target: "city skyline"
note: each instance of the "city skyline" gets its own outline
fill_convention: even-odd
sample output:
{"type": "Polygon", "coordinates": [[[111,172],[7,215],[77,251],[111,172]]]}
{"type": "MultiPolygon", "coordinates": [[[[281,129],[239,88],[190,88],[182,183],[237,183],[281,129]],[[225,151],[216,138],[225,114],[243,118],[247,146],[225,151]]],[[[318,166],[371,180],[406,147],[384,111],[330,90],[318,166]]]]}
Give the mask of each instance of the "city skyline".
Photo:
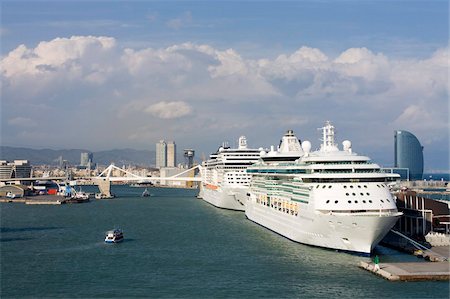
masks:
{"type": "Polygon", "coordinates": [[[350,139],[356,152],[367,155],[383,166],[392,166],[394,162],[394,132],[405,129],[416,135],[423,147],[425,170],[449,170],[448,73],[448,3],[444,1],[290,1],[283,2],[257,1],[178,2],[142,1],[108,3],[104,1],[2,1],[2,21],[1,26],[2,58],[0,63],[2,70],[2,145],[38,148],[86,148],[92,151],[116,148],[152,149],[159,139],[174,140],[183,148],[195,148],[197,153],[211,154],[224,140],[234,144],[241,135],[247,136],[250,147],[269,147],[276,144],[286,130],[293,129],[301,140],[310,140],[316,149],[320,145],[318,129],[329,119],[336,127],[338,143],[350,139]]]}

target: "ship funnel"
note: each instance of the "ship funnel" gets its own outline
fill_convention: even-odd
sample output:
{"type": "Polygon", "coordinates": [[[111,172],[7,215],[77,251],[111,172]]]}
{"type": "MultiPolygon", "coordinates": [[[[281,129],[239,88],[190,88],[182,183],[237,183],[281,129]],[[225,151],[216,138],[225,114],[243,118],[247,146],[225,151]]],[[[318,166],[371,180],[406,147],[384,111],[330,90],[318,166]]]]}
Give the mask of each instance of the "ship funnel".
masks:
{"type": "Polygon", "coordinates": [[[284,135],[280,143],[279,150],[280,153],[292,153],[294,152],[300,155],[303,155],[303,151],[300,142],[293,132],[293,130],[288,130],[284,135]]]}

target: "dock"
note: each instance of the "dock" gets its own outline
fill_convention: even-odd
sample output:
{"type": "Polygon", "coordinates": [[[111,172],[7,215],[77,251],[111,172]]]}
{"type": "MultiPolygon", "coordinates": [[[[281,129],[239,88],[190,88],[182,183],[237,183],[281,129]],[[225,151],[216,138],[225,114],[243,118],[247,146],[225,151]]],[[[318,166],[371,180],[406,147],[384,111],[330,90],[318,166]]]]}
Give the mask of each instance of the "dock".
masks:
{"type": "Polygon", "coordinates": [[[29,196],[25,197],[15,198],[0,197],[0,202],[11,203],[23,203],[27,205],[58,205],[72,203],[76,203],[89,202],[89,199],[85,200],[77,200],[64,198],[63,196],[57,195],[38,195],[36,196],[29,196]]]}
{"type": "Polygon", "coordinates": [[[396,263],[379,263],[380,270],[375,269],[375,264],[361,261],[359,267],[384,278],[391,281],[416,281],[435,280],[446,281],[450,280],[450,262],[418,262],[396,263]]]}

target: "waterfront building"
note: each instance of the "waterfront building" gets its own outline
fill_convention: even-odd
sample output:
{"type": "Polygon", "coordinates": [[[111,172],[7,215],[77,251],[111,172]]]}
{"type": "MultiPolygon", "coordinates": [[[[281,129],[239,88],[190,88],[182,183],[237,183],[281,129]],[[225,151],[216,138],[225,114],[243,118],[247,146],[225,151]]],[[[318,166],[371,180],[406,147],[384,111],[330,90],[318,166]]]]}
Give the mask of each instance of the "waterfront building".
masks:
{"type": "Polygon", "coordinates": [[[407,131],[401,130],[397,130],[394,137],[395,159],[395,168],[409,168],[409,178],[405,179],[414,180],[421,180],[423,176],[424,161],[423,158],[423,147],[420,143],[418,139],[411,133],[407,131]]]}
{"type": "Polygon", "coordinates": [[[0,179],[7,179],[12,178],[13,169],[13,165],[4,160],[0,161],[0,179]]]}
{"type": "Polygon", "coordinates": [[[431,232],[438,232],[446,234],[448,236],[450,233],[450,208],[446,201],[440,201],[425,197],[410,190],[396,192],[396,203],[399,211],[403,212],[403,215],[396,224],[394,228],[398,231],[411,237],[424,237],[431,232]]]}
{"type": "Polygon", "coordinates": [[[32,168],[28,160],[16,160],[12,162],[9,162],[5,160],[1,160],[3,161],[0,161],[0,178],[2,179],[19,178],[27,178],[31,177],[31,170],[32,168]]]}
{"type": "Polygon", "coordinates": [[[157,144],[156,142],[156,167],[158,168],[167,167],[167,144],[164,140],[160,140],[157,144]]]}
{"type": "Polygon", "coordinates": [[[174,141],[167,143],[167,167],[176,167],[176,145],[174,141]]]}

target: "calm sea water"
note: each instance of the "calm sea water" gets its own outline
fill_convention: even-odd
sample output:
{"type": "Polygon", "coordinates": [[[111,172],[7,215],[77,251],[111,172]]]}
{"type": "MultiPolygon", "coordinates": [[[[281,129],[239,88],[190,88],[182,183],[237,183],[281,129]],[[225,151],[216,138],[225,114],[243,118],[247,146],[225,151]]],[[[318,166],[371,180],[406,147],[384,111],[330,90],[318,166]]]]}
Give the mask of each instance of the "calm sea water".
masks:
{"type": "MultiPolygon", "coordinates": [[[[247,220],[243,213],[217,209],[201,200],[195,198],[196,190],[169,189],[151,188],[152,197],[140,198],[142,189],[114,186],[119,198],[80,204],[53,206],[39,206],[19,204],[1,204],[1,297],[62,297],[66,298],[108,297],[231,298],[299,298],[449,298],[449,286],[448,282],[389,282],[357,268],[358,262],[369,258],[317,248],[295,243],[247,220]],[[104,244],[104,232],[117,226],[124,230],[125,240],[122,244],[104,244]]],[[[417,261],[417,258],[381,247],[376,248],[381,261],[417,261]]]]}

